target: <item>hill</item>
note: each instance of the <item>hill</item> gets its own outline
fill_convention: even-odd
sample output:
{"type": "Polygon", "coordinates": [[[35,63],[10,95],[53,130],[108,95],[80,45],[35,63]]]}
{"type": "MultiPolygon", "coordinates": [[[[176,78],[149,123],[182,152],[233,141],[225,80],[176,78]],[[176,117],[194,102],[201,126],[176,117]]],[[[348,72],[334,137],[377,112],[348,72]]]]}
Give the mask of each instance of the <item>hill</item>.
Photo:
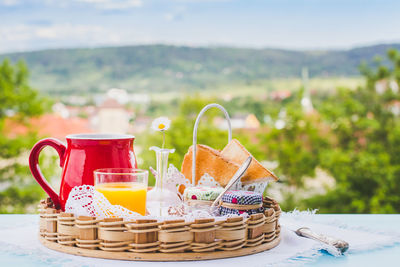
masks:
{"type": "Polygon", "coordinates": [[[347,50],[315,51],[296,51],[276,49],[253,49],[218,47],[203,48],[159,45],[149,45],[84,49],[62,49],[6,54],[0,55],[0,59],[9,58],[14,62],[21,59],[26,61],[31,72],[32,85],[45,92],[58,95],[76,93],[100,92],[112,87],[117,87],[126,89],[132,92],[140,92],[149,91],[156,92],[179,91],[191,91],[220,86],[221,84],[248,83],[275,78],[288,78],[299,77],[302,67],[307,66],[311,77],[335,77],[342,76],[349,77],[358,75],[358,67],[361,61],[371,62],[376,55],[384,55],[387,49],[392,48],[400,49],[400,44],[378,45],[347,50]]]}

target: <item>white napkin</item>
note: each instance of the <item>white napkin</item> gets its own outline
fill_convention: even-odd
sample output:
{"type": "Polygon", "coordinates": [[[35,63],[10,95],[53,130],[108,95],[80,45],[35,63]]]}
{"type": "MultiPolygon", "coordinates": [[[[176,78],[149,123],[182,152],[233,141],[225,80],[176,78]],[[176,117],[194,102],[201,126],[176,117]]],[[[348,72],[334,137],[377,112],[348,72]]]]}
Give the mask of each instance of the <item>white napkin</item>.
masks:
{"type": "Polygon", "coordinates": [[[400,233],[392,232],[389,233],[376,230],[369,229],[362,227],[348,227],[345,223],[338,220],[334,220],[322,223],[317,221],[317,217],[313,214],[316,212],[301,212],[295,211],[288,213],[282,213],[281,219],[282,229],[282,241],[280,245],[275,251],[279,251],[282,261],[278,262],[296,263],[312,261],[322,255],[321,250],[328,250],[329,253],[337,257],[345,257],[346,254],[351,254],[380,248],[393,245],[400,242],[400,233]],[[314,232],[330,236],[344,240],[350,244],[349,249],[343,256],[337,251],[328,246],[313,240],[297,236],[292,230],[301,227],[306,227],[311,228],[314,232]]]}
{"type": "MultiPolygon", "coordinates": [[[[283,213],[281,219],[282,229],[281,233],[282,237],[282,241],[276,248],[260,253],[252,255],[228,259],[187,262],[168,262],[162,263],[162,266],[186,266],[194,264],[196,267],[221,265],[231,267],[280,265],[300,265],[314,260],[323,254],[319,251],[325,247],[315,241],[298,236],[283,225],[288,224],[295,224],[309,227],[316,232],[334,236],[345,240],[350,243],[350,250],[346,253],[355,253],[391,245],[400,242],[399,234],[392,233],[387,234],[360,228],[349,228],[337,222],[332,222],[328,224],[317,223],[316,216],[311,213],[306,213],[294,212],[292,213],[283,213]]],[[[31,263],[35,265],[58,266],[132,266],[132,262],[116,260],[109,260],[76,256],[50,250],[40,244],[38,240],[38,215],[15,215],[7,217],[7,223],[3,223],[0,233],[0,252],[2,260],[7,259],[11,262],[15,259],[31,263]]],[[[134,266],[161,266],[158,262],[135,262],[134,266]]]]}

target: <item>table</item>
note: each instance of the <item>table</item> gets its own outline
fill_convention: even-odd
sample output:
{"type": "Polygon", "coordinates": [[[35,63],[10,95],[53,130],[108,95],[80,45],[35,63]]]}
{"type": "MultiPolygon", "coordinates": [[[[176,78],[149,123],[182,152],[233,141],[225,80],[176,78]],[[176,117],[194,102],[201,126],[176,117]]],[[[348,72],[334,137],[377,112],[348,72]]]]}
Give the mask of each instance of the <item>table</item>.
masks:
{"type": "MultiPolygon", "coordinates": [[[[0,223],[1,229],[9,229],[10,236],[0,235],[0,266],[16,266],[20,267],[27,266],[76,266],[76,259],[83,259],[86,266],[98,265],[98,262],[85,258],[54,252],[47,251],[48,249],[35,242],[32,249],[24,251],[19,251],[16,246],[9,244],[9,239],[12,238],[12,229],[18,227],[30,227],[26,239],[29,240],[35,240],[37,236],[38,222],[38,215],[0,215],[0,223]],[[44,257],[43,254],[48,254],[52,256],[44,257]]],[[[397,245],[363,253],[351,254],[337,258],[321,252],[322,256],[315,261],[310,263],[306,263],[305,266],[396,266],[400,266],[400,244],[397,245]]],[[[332,221],[332,219],[337,219],[351,226],[360,226],[382,230],[400,232],[400,215],[333,215],[315,215],[317,221],[322,222],[332,221]]],[[[254,265],[250,261],[256,257],[252,256],[246,256],[249,263],[249,267],[254,265]]],[[[193,266],[193,262],[179,263],[179,265],[186,266],[193,266]]],[[[225,261],[227,266],[229,261],[225,260],[219,260],[217,264],[223,266],[225,261]]],[[[154,264],[148,263],[147,266],[159,266],[159,264],[154,264]]],[[[174,266],[170,264],[163,264],[166,266],[174,266]]],[[[258,261],[256,265],[261,265],[258,261]]]]}
{"type": "MultiPolygon", "coordinates": [[[[382,249],[355,254],[346,255],[345,257],[337,258],[325,254],[316,261],[305,266],[372,266],[376,267],[385,266],[400,266],[400,243],[395,246],[387,247],[382,249]]],[[[392,231],[400,233],[400,215],[382,215],[384,214],[376,215],[367,214],[359,215],[352,214],[340,215],[330,215],[317,215],[319,220],[322,222],[336,218],[351,226],[361,226],[373,229],[379,229],[385,231],[392,231]]]]}

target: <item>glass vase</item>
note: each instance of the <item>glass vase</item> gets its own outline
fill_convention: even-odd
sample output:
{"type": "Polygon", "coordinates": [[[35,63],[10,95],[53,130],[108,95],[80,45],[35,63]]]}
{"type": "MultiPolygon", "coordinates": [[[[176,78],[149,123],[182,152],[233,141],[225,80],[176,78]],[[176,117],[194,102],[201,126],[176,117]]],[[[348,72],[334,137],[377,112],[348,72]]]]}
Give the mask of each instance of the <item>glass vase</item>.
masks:
{"type": "Polygon", "coordinates": [[[167,188],[165,185],[167,177],[168,157],[170,153],[174,153],[175,149],[164,149],[154,146],[149,149],[155,151],[156,155],[156,161],[157,169],[156,182],[154,188],[149,191],[148,190],[146,204],[149,214],[153,216],[167,216],[169,207],[173,207],[179,205],[181,201],[178,195],[167,188]]]}

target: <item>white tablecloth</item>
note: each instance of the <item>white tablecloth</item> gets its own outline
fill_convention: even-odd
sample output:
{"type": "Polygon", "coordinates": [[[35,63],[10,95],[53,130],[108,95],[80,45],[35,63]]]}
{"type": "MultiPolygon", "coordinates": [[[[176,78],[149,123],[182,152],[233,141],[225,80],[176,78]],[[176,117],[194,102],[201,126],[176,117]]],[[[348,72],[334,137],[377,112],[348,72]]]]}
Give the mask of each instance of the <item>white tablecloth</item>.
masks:
{"type": "MultiPolygon", "coordinates": [[[[319,250],[324,247],[315,241],[297,236],[284,225],[299,226],[308,226],[317,232],[329,234],[344,239],[350,243],[349,254],[396,244],[400,241],[400,237],[396,232],[384,233],[379,233],[375,230],[350,228],[337,221],[326,222],[322,224],[318,222],[318,215],[305,215],[283,214],[281,219],[282,227],[282,240],[279,246],[268,251],[252,255],[227,259],[190,262],[166,262],[161,264],[165,266],[183,266],[194,265],[198,267],[207,266],[224,266],[237,267],[279,265],[300,265],[314,260],[324,254],[319,250]]],[[[0,232],[0,263],[16,263],[20,267],[28,263],[33,266],[132,266],[133,262],[90,258],[71,255],[50,250],[40,244],[37,237],[38,227],[38,215],[31,215],[7,216],[3,215],[0,219],[2,226],[0,232]]],[[[135,262],[133,266],[161,266],[156,262],[135,262]]]]}

